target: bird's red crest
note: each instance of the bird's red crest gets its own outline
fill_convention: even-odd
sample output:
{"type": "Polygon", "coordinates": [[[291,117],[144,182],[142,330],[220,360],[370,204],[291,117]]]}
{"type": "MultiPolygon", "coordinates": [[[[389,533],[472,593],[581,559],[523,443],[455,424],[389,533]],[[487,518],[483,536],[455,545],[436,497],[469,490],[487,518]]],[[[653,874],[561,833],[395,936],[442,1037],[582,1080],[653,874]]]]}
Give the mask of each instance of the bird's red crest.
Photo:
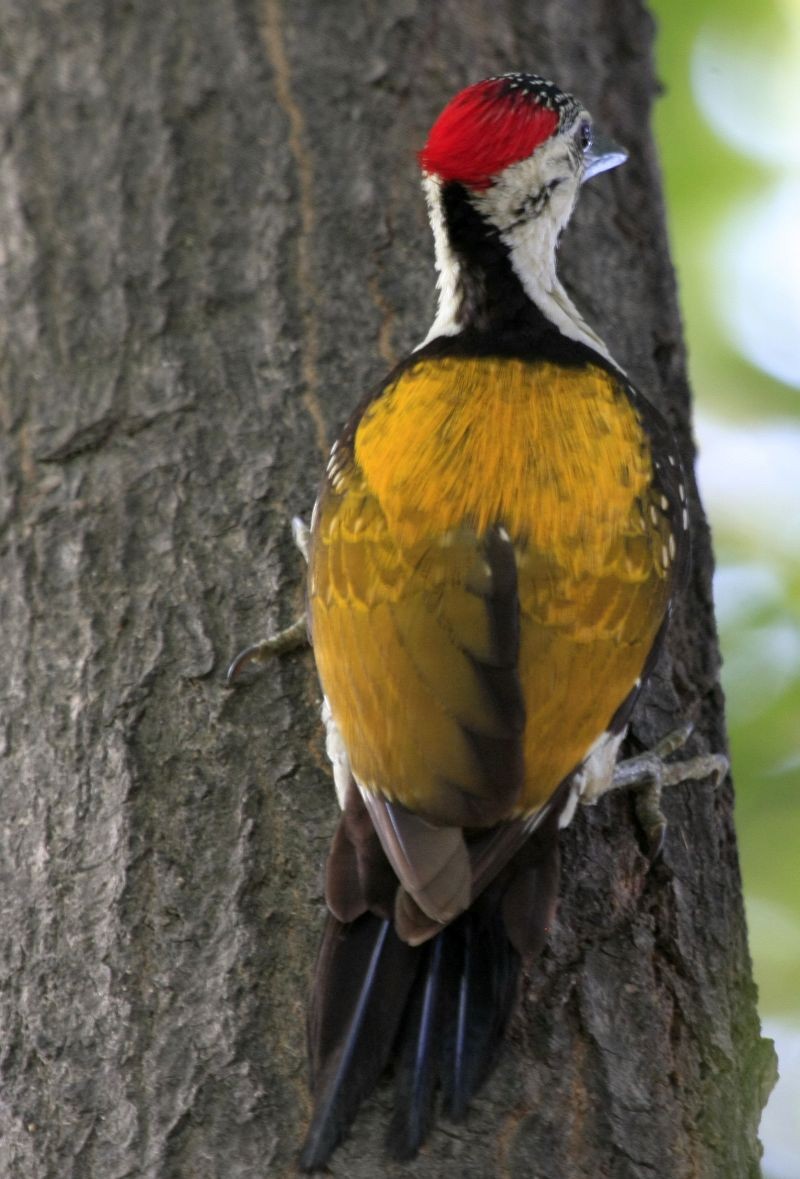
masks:
{"type": "Polygon", "coordinates": [[[420,165],[426,173],[437,175],[446,181],[458,181],[474,188],[488,188],[493,177],[510,165],[526,158],[555,131],[566,107],[574,103],[573,99],[536,75],[514,74],[480,81],[460,92],[444,109],[432,128],[425,146],[419,154],[420,165]]]}

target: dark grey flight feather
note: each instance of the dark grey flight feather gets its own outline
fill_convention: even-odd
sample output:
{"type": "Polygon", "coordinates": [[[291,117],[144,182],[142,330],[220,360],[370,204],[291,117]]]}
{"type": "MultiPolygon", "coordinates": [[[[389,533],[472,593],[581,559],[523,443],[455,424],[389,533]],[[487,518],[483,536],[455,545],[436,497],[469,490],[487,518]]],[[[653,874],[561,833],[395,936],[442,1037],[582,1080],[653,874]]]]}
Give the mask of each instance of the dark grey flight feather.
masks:
{"type": "Polygon", "coordinates": [[[441,1035],[442,1003],[444,988],[442,974],[444,935],[439,935],[424,952],[426,960],[424,974],[414,989],[401,1033],[401,1052],[398,1067],[397,1091],[394,1114],[387,1135],[387,1149],[392,1156],[401,1161],[413,1158],[425,1139],[432,1123],[434,1108],[434,1095],[439,1069],[439,1042],[441,1035]]]}
{"type": "Polygon", "coordinates": [[[374,1088],[388,1061],[419,964],[419,952],[397,939],[389,920],[366,913],[346,926],[329,915],[318,960],[309,1021],[309,1047],[314,1113],[299,1159],[300,1169],[309,1173],[322,1168],[344,1135],[365,1096],[374,1088]]]}
{"type": "Polygon", "coordinates": [[[444,1113],[455,1121],[465,1117],[470,1101],[491,1072],[500,1049],[516,995],[520,958],[504,932],[502,920],[495,901],[491,906],[473,908],[460,921],[449,939],[446,966],[453,1000],[442,1006],[444,1014],[441,1055],[441,1085],[444,1113]]]}
{"type": "Polygon", "coordinates": [[[314,1113],[300,1159],[301,1170],[320,1170],[348,1129],[362,1101],[372,1091],[392,1059],[396,1061],[396,1107],[387,1138],[387,1149],[398,1159],[412,1159],[430,1130],[439,1090],[445,1112],[455,1120],[464,1116],[470,1101],[494,1066],[515,998],[520,960],[517,946],[528,951],[540,947],[553,912],[558,883],[558,854],[552,851],[557,815],[541,834],[535,833],[464,914],[419,946],[410,946],[397,936],[392,921],[366,911],[347,925],[329,915],[316,970],[309,1027],[314,1113]]]}

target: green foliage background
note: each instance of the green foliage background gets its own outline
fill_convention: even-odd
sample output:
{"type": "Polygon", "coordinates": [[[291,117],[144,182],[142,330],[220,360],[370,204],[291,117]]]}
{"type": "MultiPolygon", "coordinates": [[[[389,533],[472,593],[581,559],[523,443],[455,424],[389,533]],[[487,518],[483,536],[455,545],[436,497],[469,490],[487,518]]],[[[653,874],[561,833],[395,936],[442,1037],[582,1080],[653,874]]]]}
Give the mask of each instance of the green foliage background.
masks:
{"type": "MultiPolygon", "coordinates": [[[[736,251],[745,251],[776,190],[800,181],[800,1],[786,0],[653,0],[651,7],[658,21],[657,66],[666,91],[657,106],[656,129],[664,168],[668,210],[698,412],[699,476],[714,532],[718,569],[716,586],[742,864],[755,972],[768,1031],[776,1035],[783,1075],[764,1125],[766,1174],[777,1179],[800,1178],[800,1132],[795,1128],[800,1104],[800,602],[800,549],[794,543],[800,517],[800,498],[786,511],[800,482],[800,445],[794,473],[776,480],[773,457],[800,439],[800,371],[796,383],[781,382],[740,352],[736,329],[726,323],[726,309],[734,297],[760,301],[769,311],[770,283],[732,291],[731,277],[736,251]],[[729,135],[710,111],[707,96],[719,87],[722,116],[735,120],[740,101],[750,112],[729,135]],[[743,485],[753,476],[752,511],[742,511],[742,485],[735,487],[744,454],[743,485]],[[772,1112],[795,1109],[791,1126],[772,1112]],[[737,214],[736,229],[726,228],[737,214]]],[[[800,228],[787,230],[773,280],[800,284],[800,228]]],[[[800,320],[789,348],[800,359],[800,320]]]]}

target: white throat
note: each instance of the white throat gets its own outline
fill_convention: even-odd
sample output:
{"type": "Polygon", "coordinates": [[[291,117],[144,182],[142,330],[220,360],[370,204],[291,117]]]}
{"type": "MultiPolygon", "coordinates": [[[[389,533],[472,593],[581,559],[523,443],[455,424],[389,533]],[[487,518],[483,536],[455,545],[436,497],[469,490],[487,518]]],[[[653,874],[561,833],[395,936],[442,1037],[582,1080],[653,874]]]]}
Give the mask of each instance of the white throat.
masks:
{"type": "MultiPolygon", "coordinates": [[[[601,338],[585,321],[558,279],[556,271],[556,252],[558,228],[550,219],[541,218],[516,224],[500,236],[508,247],[512,267],[529,298],[550,321],[566,336],[588,346],[619,368],[601,338]]],[[[437,313],[429,331],[418,349],[437,337],[457,335],[463,328],[458,321],[460,265],[448,239],[442,202],[440,180],[434,176],[424,176],[423,184],[434,239],[438,297],[437,313]]]]}
{"type": "Polygon", "coordinates": [[[548,319],[566,336],[587,345],[615,364],[602,338],[587,324],[558,279],[556,268],[557,237],[546,233],[548,226],[540,221],[531,221],[502,236],[509,249],[510,262],[526,293],[548,319]]]}

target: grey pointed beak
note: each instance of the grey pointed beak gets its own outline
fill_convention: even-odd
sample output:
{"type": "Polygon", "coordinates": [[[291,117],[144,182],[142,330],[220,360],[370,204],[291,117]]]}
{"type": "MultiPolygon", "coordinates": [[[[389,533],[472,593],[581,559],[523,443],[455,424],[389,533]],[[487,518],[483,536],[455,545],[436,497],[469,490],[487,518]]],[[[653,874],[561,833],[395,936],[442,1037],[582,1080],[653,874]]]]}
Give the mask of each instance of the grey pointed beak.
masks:
{"type": "Polygon", "coordinates": [[[582,183],[601,173],[614,168],[624,163],[628,158],[628,152],[617,144],[610,138],[594,130],[591,145],[584,155],[585,166],[581,182],[582,183]]]}

